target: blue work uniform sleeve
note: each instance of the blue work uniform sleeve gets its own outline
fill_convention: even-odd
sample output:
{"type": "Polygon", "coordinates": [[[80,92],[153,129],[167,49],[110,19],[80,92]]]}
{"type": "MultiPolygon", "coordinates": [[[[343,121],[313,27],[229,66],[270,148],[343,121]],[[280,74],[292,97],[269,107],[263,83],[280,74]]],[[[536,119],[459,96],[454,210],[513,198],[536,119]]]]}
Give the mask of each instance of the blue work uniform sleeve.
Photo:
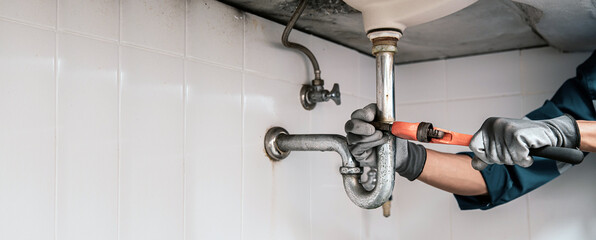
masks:
{"type": "MultiPolygon", "coordinates": [[[[486,210],[513,200],[545,184],[560,175],[559,169],[556,161],[546,158],[534,157],[534,164],[527,168],[517,166],[501,165],[490,165],[480,172],[487,186],[488,195],[476,196],[463,196],[455,194],[454,195],[461,210],[478,209],[486,210]]],[[[575,119],[582,120],[596,120],[596,114],[593,103],[596,95],[596,50],[585,62],[578,67],[576,77],[566,81],[550,100],[546,101],[543,106],[525,116],[532,120],[551,119],[562,115],[565,113],[572,115],[575,119]]],[[[473,152],[460,153],[473,157],[473,152]]]]}
{"type": "MultiPolygon", "coordinates": [[[[481,172],[487,187],[488,195],[484,196],[468,196],[454,195],[461,210],[480,209],[485,210],[506,203],[523,195],[537,188],[560,175],[555,161],[544,158],[534,157],[534,163],[531,167],[525,168],[517,166],[503,165],[490,165],[483,170],[481,172]]],[[[472,157],[473,153],[465,153],[472,157]]]]}

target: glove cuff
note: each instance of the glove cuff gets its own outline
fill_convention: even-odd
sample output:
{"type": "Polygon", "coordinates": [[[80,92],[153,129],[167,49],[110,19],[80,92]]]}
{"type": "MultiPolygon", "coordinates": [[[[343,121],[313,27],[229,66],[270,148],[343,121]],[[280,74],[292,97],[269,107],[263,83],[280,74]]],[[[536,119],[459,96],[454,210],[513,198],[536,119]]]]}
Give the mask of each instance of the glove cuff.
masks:
{"type": "Polygon", "coordinates": [[[581,138],[579,132],[579,128],[576,121],[572,116],[568,114],[561,115],[562,116],[548,120],[547,121],[555,127],[558,132],[561,136],[561,142],[559,147],[574,148],[578,148],[581,142],[581,138]]]}
{"type": "Polygon", "coordinates": [[[581,143],[581,136],[580,132],[579,127],[575,118],[569,114],[563,114],[566,116],[570,119],[574,128],[575,141],[573,142],[574,148],[579,148],[579,147],[581,143]]]}
{"type": "MultiPolygon", "coordinates": [[[[406,156],[400,156],[396,155],[396,159],[400,159],[400,164],[396,165],[396,170],[400,176],[404,177],[411,181],[412,181],[418,178],[422,172],[425,165],[427,156],[426,149],[424,146],[408,142],[407,145],[407,150],[405,151],[406,156]]],[[[403,155],[404,152],[400,151],[403,155]]]]}

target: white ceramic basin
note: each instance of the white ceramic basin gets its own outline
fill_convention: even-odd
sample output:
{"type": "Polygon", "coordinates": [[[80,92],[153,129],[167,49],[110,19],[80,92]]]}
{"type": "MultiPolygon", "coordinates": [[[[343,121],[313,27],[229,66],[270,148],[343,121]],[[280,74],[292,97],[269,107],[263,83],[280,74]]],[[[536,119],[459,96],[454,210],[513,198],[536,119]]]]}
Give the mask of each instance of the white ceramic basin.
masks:
{"type": "Polygon", "coordinates": [[[363,13],[364,24],[366,32],[376,29],[383,29],[387,28],[394,29],[398,29],[403,32],[405,28],[434,20],[443,17],[460,10],[468,6],[478,0],[343,0],[349,5],[363,13]]]}

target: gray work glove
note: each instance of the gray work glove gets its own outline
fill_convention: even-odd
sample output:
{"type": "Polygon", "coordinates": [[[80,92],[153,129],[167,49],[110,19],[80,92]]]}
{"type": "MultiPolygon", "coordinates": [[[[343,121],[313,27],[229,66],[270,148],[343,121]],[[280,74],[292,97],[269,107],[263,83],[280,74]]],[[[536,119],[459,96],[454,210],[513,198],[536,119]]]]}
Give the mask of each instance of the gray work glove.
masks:
{"type": "MultiPolygon", "coordinates": [[[[387,142],[392,136],[375,129],[375,127],[369,123],[375,119],[377,108],[375,103],[368,105],[362,109],[359,109],[353,112],[350,120],[346,122],[345,129],[350,150],[355,159],[365,166],[376,166],[376,154],[375,147],[379,146],[387,142]]],[[[396,146],[395,161],[396,170],[398,174],[412,181],[416,179],[422,172],[426,159],[426,149],[422,146],[417,144],[411,143],[406,140],[395,137],[396,146]]]]}
{"type": "Polygon", "coordinates": [[[500,118],[487,118],[480,129],[473,137],[470,144],[470,149],[475,153],[475,157],[472,161],[472,165],[475,169],[480,170],[484,169],[488,164],[495,164],[518,165],[524,167],[528,167],[533,164],[533,160],[529,153],[530,149],[538,148],[548,146],[575,148],[579,146],[580,139],[578,127],[574,118],[569,115],[564,115],[559,117],[547,120],[531,120],[500,118]]]}

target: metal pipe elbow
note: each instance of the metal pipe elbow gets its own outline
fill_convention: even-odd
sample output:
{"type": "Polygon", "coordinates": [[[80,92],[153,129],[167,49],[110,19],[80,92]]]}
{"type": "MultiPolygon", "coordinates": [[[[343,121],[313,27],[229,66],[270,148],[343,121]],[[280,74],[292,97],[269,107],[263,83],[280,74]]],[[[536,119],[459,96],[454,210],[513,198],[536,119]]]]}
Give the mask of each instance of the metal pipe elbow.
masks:
{"type": "Polygon", "coordinates": [[[395,173],[394,153],[395,149],[395,141],[392,137],[389,142],[379,147],[377,159],[378,159],[377,167],[376,182],[375,186],[371,191],[367,191],[359,181],[361,175],[353,175],[343,174],[344,189],[351,201],[361,208],[370,209],[378,208],[388,201],[392,193],[394,187],[395,173]]]}
{"type": "Polygon", "coordinates": [[[340,135],[326,134],[298,135],[290,135],[284,128],[274,127],[269,130],[265,137],[265,148],[269,156],[274,160],[281,160],[288,156],[291,151],[333,151],[338,153],[342,160],[342,167],[339,168],[343,178],[345,192],[353,203],[362,208],[371,209],[379,207],[388,200],[392,193],[394,185],[394,177],[395,173],[394,160],[395,143],[393,138],[387,143],[379,147],[377,151],[378,157],[378,162],[376,178],[376,185],[370,192],[365,189],[360,181],[360,177],[362,173],[362,169],[359,165],[353,158],[349,150],[346,138],[340,135]]]}

